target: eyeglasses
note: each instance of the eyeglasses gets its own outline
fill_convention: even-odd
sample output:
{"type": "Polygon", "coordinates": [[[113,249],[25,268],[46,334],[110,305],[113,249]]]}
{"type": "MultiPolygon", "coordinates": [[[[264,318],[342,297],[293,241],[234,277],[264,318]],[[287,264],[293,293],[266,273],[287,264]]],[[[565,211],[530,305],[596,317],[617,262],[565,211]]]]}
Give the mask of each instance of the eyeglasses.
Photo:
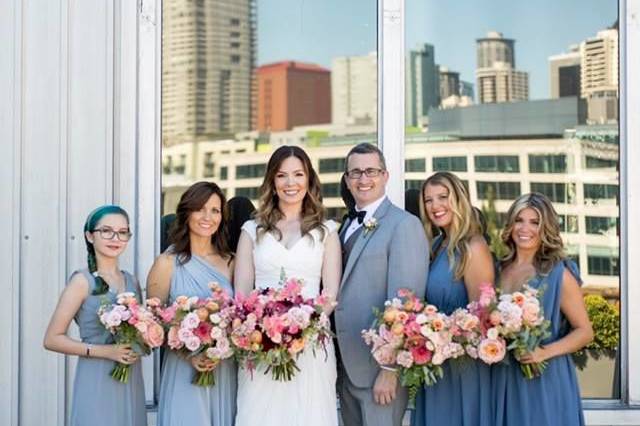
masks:
{"type": "Polygon", "coordinates": [[[115,231],[111,229],[107,228],[102,228],[98,229],[95,229],[91,232],[99,232],[102,239],[109,240],[113,240],[116,235],[118,240],[125,242],[129,241],[132,235],[132,233],[128,230],[124,231],[115,231]]]}
{"type": "Polygon", "coordinates": [[[370,178],[378,177],[382,173],[386,170],[378,168],[367,168],[365,169],[352,169],[344,174],[349,178],[355,180],[361,178],[363,174],[370,178]]]}

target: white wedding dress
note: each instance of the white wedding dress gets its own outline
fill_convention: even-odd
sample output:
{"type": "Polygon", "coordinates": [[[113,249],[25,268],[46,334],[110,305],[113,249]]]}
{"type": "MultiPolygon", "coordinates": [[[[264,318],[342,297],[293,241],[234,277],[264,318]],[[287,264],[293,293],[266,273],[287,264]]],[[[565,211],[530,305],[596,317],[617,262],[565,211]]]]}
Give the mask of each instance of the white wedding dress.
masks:
{"type": "MultiPolygon", "coordinates": [[[[333,344],[331,340],[327,346],[327,354],[322,350],[315,350],[315,356],[310,349],[303,352],[296,362],[299,369],[291,381],[285,382],[273,380],[270,372],[264,375],[264,369],[258,369],[251,374],[242,368],[238,369],[238,386],[236,426],[338,426],[336,398],[336,360],[333,344]]],[[[306,236],[297,241],[291,248],[287,249],[272,234],[264,234],[256,244],[256,222],[248,221],[242,227],[252,239],[254,244],[253,256],[255,272],[255,287],[260,288],[278,287],[282,267],[289,278],[300,278],[304,280],[303,297],[314,297],[319,295],[324,248],[318,229],[311,232],[313,239],[306,236]]],[[[336,231],[336,224],[332,220],[324,223],[330,232],[336,231]]]]}

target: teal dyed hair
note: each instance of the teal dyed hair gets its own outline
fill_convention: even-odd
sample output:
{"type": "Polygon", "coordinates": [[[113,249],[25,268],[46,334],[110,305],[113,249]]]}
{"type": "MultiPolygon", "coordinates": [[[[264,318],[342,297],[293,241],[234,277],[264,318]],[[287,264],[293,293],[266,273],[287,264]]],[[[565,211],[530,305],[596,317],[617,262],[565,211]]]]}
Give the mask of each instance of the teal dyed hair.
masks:
{"type": "Polygon", "coordinates": [[[129,224],[129,217],[126,211],[117,205],[103,205],[93,210],[88,216],[84,226],[84,238],[86,243],[88,267],[91,274],[95,277],[96,285],[92,293],[94,295],[101,295],[106,293],[109,289],[108,285],[97,273],[97,263],[94,245],[87,239],[86,232],[92,232],[96,227],[102,218],[111,214],[117,214],[123,216],[129,224]]]}

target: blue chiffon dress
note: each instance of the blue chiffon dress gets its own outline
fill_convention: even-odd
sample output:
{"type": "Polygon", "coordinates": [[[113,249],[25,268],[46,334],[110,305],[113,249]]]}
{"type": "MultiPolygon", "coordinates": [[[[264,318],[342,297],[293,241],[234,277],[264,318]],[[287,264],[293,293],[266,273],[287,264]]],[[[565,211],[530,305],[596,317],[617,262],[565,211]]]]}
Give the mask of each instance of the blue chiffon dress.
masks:
{"type": "MultiPolygon", "coordinates": [[[[99,426],[142,426],[147,425],[144,386],[140,361],[131,365],[127,384],[113,379],[110,374],[115,366],[115,361],[101,358],[80,357],[77,364],[72,401],[72,408],[69,425],[76,426],[94,425],[99,426]]],[[[114,344],[113,335],[102,325],[97,314],[102,303],[116,303],[116,294],[111,291],[101,295],[92,295],[96,285],[95,278],[87,269],[76,272],[83,274],[89,283],[89,294],[81,306],[75,317],[82,342],[98,345],[114,344]]],[[[128,272],[123,272],[125,277],[125,291],[135,293],[140,298],[141,293],[136,280],[128,272]]]]}
{"type": "MultiPolygon", "coordinates": [[[[195,371],[190,362],[176,355],[173,351],[167,350],[162,369],[158,410],[158,426],[233,426],[236,410],[237,371],[234,360],[224,360],[214,369],[215,385],[211,387],[202,387],[192,384],[195,371]]],[[[215,282],[232,294],[232,287],[228,279],[205,260],[193,254],[189,261],[181,265],[176,258],[170,288],[170,304],[180,295],[207,297],[212,294],[208,283],[215,282]]]]}
{"type": "MultiPolygon", "coordinates": [[[[454,360],[448,361],[443,364],[444,376],[434,385],[425,387],[418,393],[415,403],[415,410],[412,416],[412,426],[492,426],[490,391],[491,378],[489,366],[478,360],[454,360]]],[[[455,278],[455,265],[450,265],[446,249],[437,250],[442,243],[442,237],[438,237],[434,242],[435,257],[431,262],[426,289],[427,302],[437,307],[441,313],[450,314],[458,308],[465,307],[470,302],[464,281],[455,278]]]]}
{"type": "MultiPolygon", "coordinates": [[[[497,426],[517,425],[522,426],[538,426],[542,425],[575,426],[584,425],[580,394],[573,361],[571,355],[563,355],[548,360],[548,365],[540,377],[528,380],[524,377],[516,360],[511,358],[509,364],[497,364],[492,367],[492,401],[494,405],[495,416],[493,424],[497,426]]],[[[551,323],[551,336],[542,343],[549,344],[566,336],[570,330],[570,325],[560,310],[562,282],[565,269],[569,270],[581,284],[577,265],[568,259],[557,263],[546,276],[539,275],[529,282],[530,287],[543,288],[543,303],[544,315],[551,323]]]]}

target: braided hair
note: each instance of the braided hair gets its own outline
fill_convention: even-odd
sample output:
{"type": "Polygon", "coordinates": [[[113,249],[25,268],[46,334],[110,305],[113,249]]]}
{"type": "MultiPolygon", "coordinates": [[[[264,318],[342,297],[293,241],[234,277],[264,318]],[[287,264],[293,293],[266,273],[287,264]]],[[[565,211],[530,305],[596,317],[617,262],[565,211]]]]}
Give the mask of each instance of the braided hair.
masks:
{"type": "Polygon", "coordinates": [[[89,271],[95,278],[96,285],[92,292],[92,295],[102,295],[108,292],[109,288],[108,284],[97,274],[97,262],[94,244],[88,240],[86,233],[94,231],[96,226],[103,217],[110,214],[118,214],[124,217],[129,224],[129,217],[126,211],[120,207],[115,205],[104,205],[93,210],[88,216],[84,226],[84,237],[87,250],[87,260],[89,271]]]}

